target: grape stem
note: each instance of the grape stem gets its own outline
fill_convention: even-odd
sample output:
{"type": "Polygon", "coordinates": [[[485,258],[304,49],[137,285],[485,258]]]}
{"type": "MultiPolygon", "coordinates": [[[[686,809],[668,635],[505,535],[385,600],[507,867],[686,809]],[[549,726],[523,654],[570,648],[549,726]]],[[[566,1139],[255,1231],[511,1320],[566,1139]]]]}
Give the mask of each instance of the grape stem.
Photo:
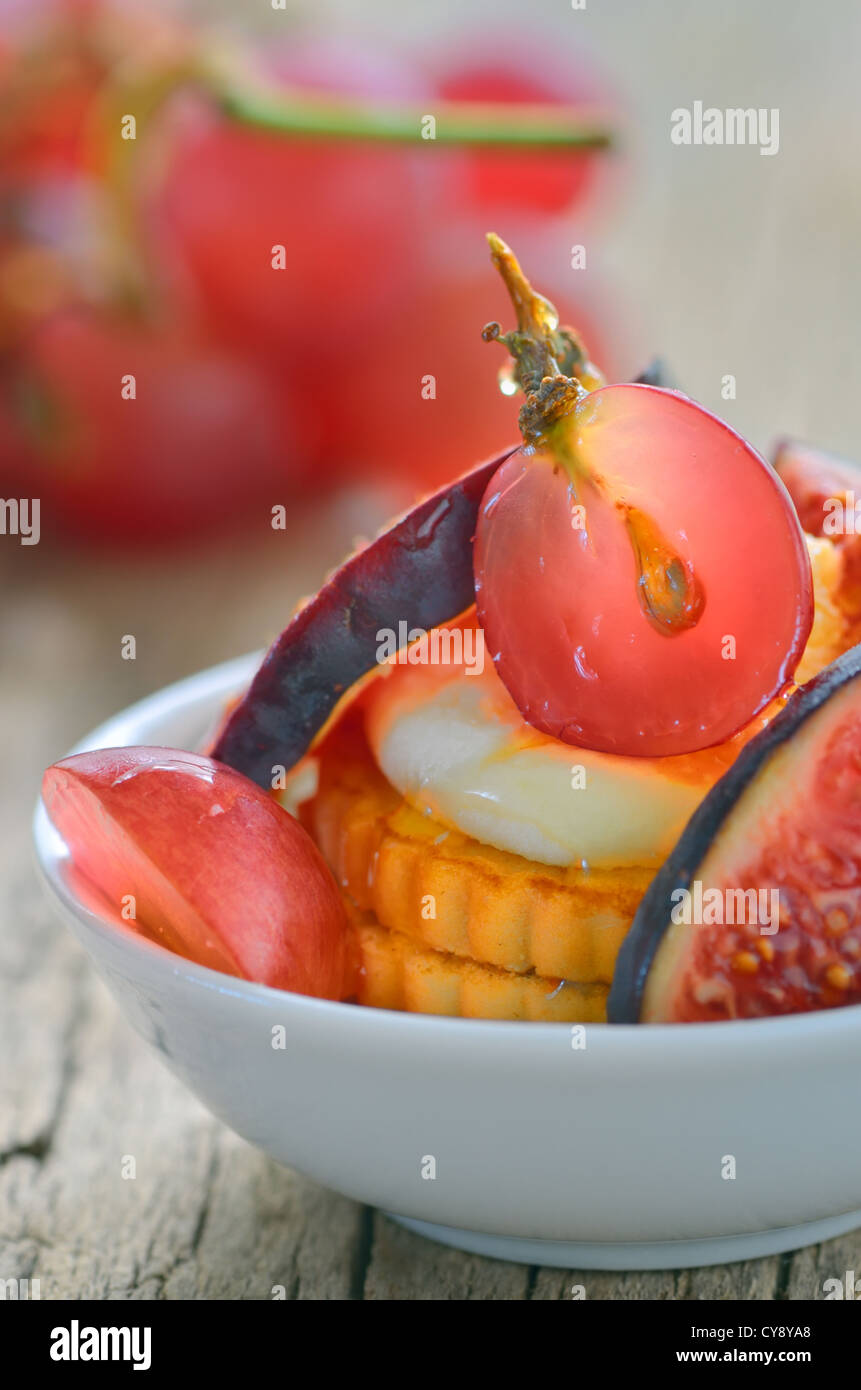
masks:
{"type": "Polygon", "coordinates": [[[613,145],[613,134],[606,120],[570,106],[453,101],[430,98],[424,108],[388,103],[371,103],[319,96],[308,92],[236,85],[213,91],[222,110],[237,121],[271,131],[300,136],[433,145],[455,145],[515,149],[601,149],[613,145]]]}
{"type": "Polygon", "coordinates": [[[197,92],[233,121],[286,137],[375,141],[405,144],[483,146],[498,148],[602,148],[611,145],[612,137],[608,122],[572,107],[469,102],[429,101],[432,112],[425,114],[419,108],[326,96],[300,89],[269,89],[256,71],[227,48],[215,45],[181,54],[161,68],[123,69],[115,81],[106,85],[93,126],[93,143],[102,146],[115,213],[114,247],[123,294],[131,310],[140,305],[144,286],[152,282],[141,242],[136,181],[140,171],[127,142],[118,137],[122,115],[133,112],[141,129],[141,144],[150,144],[143,134],[170,99],[182,90],[197,92]],[[433,139],[422,137],[431,114],[434,122],[433,139]]]}
{"type": "MultiPolygon", "coordinates": [[[[558,312],[552,303],[533,289],[510,247],[496,233],[487,233],[492,262],[502,276],[517,316],[517,328],[503,334],[499,323],[494,321],[481,330],[484,341],[497,341],[505,345],[514,360],[513,379],[526,395],[526,401],[520,411],[519,424],[526,444],[549,447],[553,426],[570,414],[586,393],[605,383],[601,373],[588,359],[582,341],[572,328],[560,327],[558,312]]],[[[556,437],[553,451],[559,454],[562,441],[556,437]]],[[[567,466],[570,460],[559,458],[567,466]]]]}
{"type": "Polygon", "coordinates": [[[543,451],[568,475],[570,497],[576,501],[580,487],[588,483],[604,501],[615,507],[623,521],[634,558],[637,598],[644,617],[663,636],[675,636],[699,623],[705,604],[704,591],[690,562],[676,552],[650,514],[631,504],[580,458],[573,424],[578,408],[590,392],[604,386],[604,378],[588,359],[578,335],[569,328],[560,328],[558,314],[552,303],[533,289],[510,248],[494,232],[487,235],[492,260],[504,280],[517,316],[517,328],[503,335],[499,322],[488,323],[482,331],[483,340],[503,342],[514,360],[513,378],[527,396],[517,419],[526,445],[543,451]]]}

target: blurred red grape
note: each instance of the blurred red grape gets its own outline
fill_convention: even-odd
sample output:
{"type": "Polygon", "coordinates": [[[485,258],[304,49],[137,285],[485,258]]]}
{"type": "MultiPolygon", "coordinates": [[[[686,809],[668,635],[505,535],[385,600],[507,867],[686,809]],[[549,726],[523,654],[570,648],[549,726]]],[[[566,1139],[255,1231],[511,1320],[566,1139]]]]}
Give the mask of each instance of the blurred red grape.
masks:
{"type": "Polygon", "coordinates": [[[53,316],[33,334],[20,358],[10,392],[19,431],[30,445],[34,495],[43,495],[43,519],[85,537],[106,537],[131,545],[174,538],[228,525],[284,501],[284,479],[307,464],[297,425],[291,449],[279,447],[279,420],[272,393],[259,374],[241,359],[177,330],[160,330],[101,313],[71,311],[53,316]],[[123,398],[124,377],[134,376],[134,399],[123,398]]]}
{"type": "MultiPolygon", "coordinates": [[[[369,308],[378,313],[396,305],[413,278],[415,247],[421,230],[419,161],[408,150],[363,142],[286,136],[245,127],[213,111],[189,113],[176,135],[157,209],[162,238],[173,244],[203,296],[205,311],[219,328],[259,353],[276,349],[284,363],[310,359],[325,374],[330,346],[351,337],[358,343],[369,308]],[[286,247],[285,269],[272,269],[272,247],[286,247]]],[[[296,43],[267,61],[268,73],[279,82],[374,99],[408,98],[416,79],[399,60],[340,41],[321,39],[296,43]]]]}
{"type": "MultiPolygon", "coordinates": [[[[447,171],[443,205],[438,211],[494,218],[529,211],[546,215],[570,210],[584,200],[592,185],[599,161],[607,157],[594,150],[527,151],[515,152],[491,148],[476,150],[446,150],[447,171]]],[[[446,54],[439,63],[437,87],[439,95],[447,99],[555,106],[562,104],[594,111],[607,104],[605,85],[581,58],[562,60],[559,55],[521,35],[507,40],[482,39],[481,44],[457,44],[457,53],[446,54]]]]}
{"type": "MultiPolygon", "coordinates": [[[[37,15],[29,5],[0,38],[0,235],[45,251],[47,272],[15,276],[28,257],[0,252],[0,467],[5,475],[27,462],[27,487],[70,532],[135,541],[182,539],[293,495],[372,475],[391,481],[405,495],[440,482],[516,437],[517,402],[502,397],[496,383],[499,358],[479,339],[481,325],[506,309],[488,261],[483,232],[493,228],[514,239],[530,270],[554,294],[566,263],[543,265],[530,255],[551,227],[559,247],[576,238],[560,218],[587,201],[600,155],[453,149],[422,140],[406,145],[263,132],[225,114],[207,91],[173,93],[137,133],[131,215],[108,171],[115,105],[102,105],[106,91],[121,92],[127,58],[158,82],[182,53],[204,53],[210,32],[122,0],[48,0],[37,15]],[[133,309],[117,268],[131,263],[144,273],[133,309]],[[123,401],[119,381],[126,372],[137,376],[137,398],[123,401]],[[273,269],[273,247],[286,247],[285,269],[273,269]]],[[[267,83],[433,110],[438,98],[591,104],[602,92],[591,71],[512,35],[475,46],[452,42],[432,65],[346,39],[296,37],[256,56],[267,83]]],[[[571,302],[558,306],[580,328],[583,316],[571,302]]]]}

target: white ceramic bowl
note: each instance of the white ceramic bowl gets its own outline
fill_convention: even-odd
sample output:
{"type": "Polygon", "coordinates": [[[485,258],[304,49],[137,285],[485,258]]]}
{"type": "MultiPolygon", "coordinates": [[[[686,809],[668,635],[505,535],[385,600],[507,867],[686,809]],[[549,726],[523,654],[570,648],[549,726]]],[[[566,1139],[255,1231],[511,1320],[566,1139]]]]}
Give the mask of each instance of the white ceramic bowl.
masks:
{"type": "MultiPolygon", "coordinates": [[[[861,1226],[861,1105],[859,1101],[861,1006],[780,1019],[704,1025],[589,1026],[579,1048],[568,1025],[457,1020],[360,1008],[297,996],[214,972],[104,922],[78,900],[69,883],[65,851],[40,804],[34,821],[38,857],[63,918],[84,946],[130,1021],[214,1114],[266,1153],[348,1196],[383,1208],[408,1225],[441,1241],[494,1256],[574,1268],[656,1268],[706,1264],[775,1253],[861,1226]],[[286,1048],[273,1049],[271,1029],[286,1029],[286,1048]]],[[[138,743],[195,748],[227,697],[248,681],[258,657],[250,657],[209,670],[146,699],[102,725],[73,750],[138,743]]]]}

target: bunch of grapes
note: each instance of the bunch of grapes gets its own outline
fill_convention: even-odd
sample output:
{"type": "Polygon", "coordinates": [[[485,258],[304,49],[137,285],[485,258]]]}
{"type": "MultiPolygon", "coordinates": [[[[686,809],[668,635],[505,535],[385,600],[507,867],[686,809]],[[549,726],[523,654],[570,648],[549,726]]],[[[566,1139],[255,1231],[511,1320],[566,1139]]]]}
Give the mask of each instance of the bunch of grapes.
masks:
{"type": "MultiPolygon", "coordinates": [[[[55,0],[15,24],[8,20],[0,42],[0,484],[43,499],[44,522],[67,534],[134,544],[167,541],[237,523],[271,503],[373,476],[405,498],[456,474],[510,440],[511,410],[498,388],[479,330],[502,306],[482,248],[488,226],[507,227],[541,272],[564,278],[579,213],[594,191],[607,127],[594,115],[601,90],[588,70],[528,49],[522,34],[469,46],[483,56],[466,61],[449,46],[424,63],[349,41],[285,33],[282,43],[240,53],[197,25],[113,0],[55,0]],[[545,136],[522,141],[541,125],[545,136]]],[[[559,309],[581,326],[588,306],[562,295],[559,309]]]]}

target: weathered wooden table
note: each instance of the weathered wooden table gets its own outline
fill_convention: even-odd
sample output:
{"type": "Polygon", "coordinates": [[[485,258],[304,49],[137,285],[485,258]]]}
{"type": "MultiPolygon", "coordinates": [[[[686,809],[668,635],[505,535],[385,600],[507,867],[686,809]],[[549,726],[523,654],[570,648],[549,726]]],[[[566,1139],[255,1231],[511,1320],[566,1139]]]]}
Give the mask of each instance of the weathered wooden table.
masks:
{"type": "MultiPolygon", "coordinates": [[[[101,719],[165,682],[268,641],[299,594],[311,590],[347,545],[354,527],[344,513],[332,528],[311,517],[289,534],[201,558],[93,561],[0,540],[0,726],[2,733],[0,852],[0,1278],[38,1277],[43,1298],[269,1298],[275,1284],[296,1298],[559,1299],[582,1282],[590,1299],[817,1298],[824,1280],[861,1267],[861,1233],[783,1257],[697,1271],[622,1275],[531,1269],[467,1256],[436,1246],[268,1162],[210,1118],[132,1034],[75,945],[52,918],[31,869],[28,823],[41,769],[101,719]],[[121,660],[121,637],[137,636],[137,661],[121,660]],[[135,1155],[137,1177],[122,1179],[123,1156],[135,1155]]],[[[655,348],[666,352],[686,388],[763,446],[777,433],[793,432],[846,452],[861,454],[856,341],[861,299],[858,64],[861,10],[849,0],[833,0],[821,14],[799,0],[728,0],[708,12],[675,0],[657,7],[618,0],[585,8],[549,7],[544,24],[560,44],[585,38],[628,98],[628,184],[610,220],[575,218],[559,249],[560,276],[570,273],[570,244],[586,241],[590,266],[611,289],[629,345],[628,368],[655,348]],[[674,147],[669,140],[670,111],[696,102],[780,109],[780,152],[769,158],[752,149],[674,147]],[[736,400],[721,399],[724,375],[736,378],[736,400]]],[[[424,35],[427,9],[383,0],[362,15],[370,34],[424,35]]],[[[355,5],[327,0],[314,13],[327,14],[354,27],[355,5]]],[[[487,0],[462,0],[456,22],[486,20],[487,0]]],[[[519,0],[494,0],[494,23],[523,14],[519,0]]],[[[220,8],[235,16],[234,0],[219,0],[220,8]]]]}
{"type": "Polygon", "coordinates": [[[35,876],[29,843],[29,819],[42,767],[101,719],[148,690],[267,639],[299,593],[315,584],[322,557],[334,558],[353,534],[352,518],[342,515],[332,530],[311,515],[298,529],[303,545],[275,538],[223,558],[86,562],[38,548],[0,551],[2,686],[0,692],[3,760],[0,856],[0,1279],[38,1278],[42,1299],[271,1298],[273,1286],[284,1285],[288,1297],[319,1299],[565,1299],[581,1283],[589,1299],[806,1298],[821,1296],[822,1279],[861,1267],[861,1234],[784,1257],[698,1271],[622,1275],[529,1268],[460,1254],[403,1231],[388,1220],[275,1165],[227,1131],[198,1104],[129,1028],[69,934],[58,924],[35,876]],[[138,638],[135,662],[121,659],[121,638],[130,632],[138,638]],[[123,1178],[128,1155],[135,1157],[135,1179],[123,1178]]]}

